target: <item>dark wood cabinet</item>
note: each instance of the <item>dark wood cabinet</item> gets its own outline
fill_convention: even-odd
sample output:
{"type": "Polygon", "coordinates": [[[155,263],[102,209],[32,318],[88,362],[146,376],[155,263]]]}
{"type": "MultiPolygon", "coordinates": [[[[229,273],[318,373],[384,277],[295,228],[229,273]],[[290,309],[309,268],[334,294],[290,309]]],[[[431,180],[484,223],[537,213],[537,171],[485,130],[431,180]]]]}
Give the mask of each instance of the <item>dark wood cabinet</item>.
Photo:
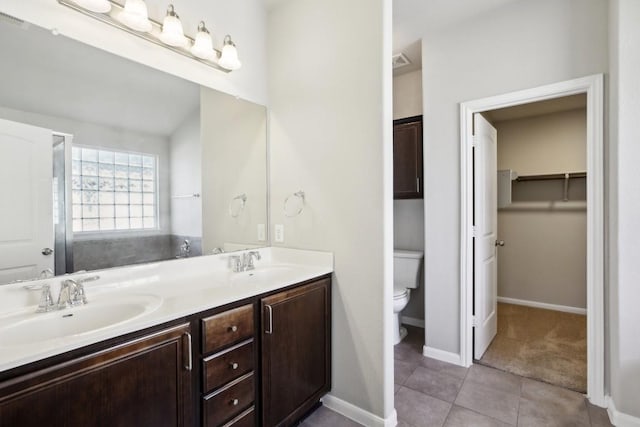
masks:
{"type": "Polygon", "coordinates": [[[66,426],[124,426],[180,427],[185,426],[227,427],[286,426],[294,424],[318,403],[319,399],[330,390],[330,323],[331,279],[328,275],[277,291],[259,295],[222,307],[215,308],[142,331],[111,339],[0,373],[0,426],[66,426]]]}
{"type": "Polygon", "coordinates": [[[261,312],[263,321],[262,336],[262,419],[264,427],[291,425],[314,406],[322,396],[330,390],[331,335],[330,330],[330,278],[324,278],[314,282],[263,298],[261,302],[261,312]]]}
{"type": "Polygon", "coordinates": [[[22,375],[0,384],[0,426],[11,426],[191,426],[191,365],[189,324],[184,324],[116,345],[110,348],[22,375]]]}
{"type": "Polygon", "coordinates": [[[411,118],[394,120],[393,146],[394,182],[394,199],[419,199],[423,198],[423,151],[422,116],[409,117],[411,118]]]}

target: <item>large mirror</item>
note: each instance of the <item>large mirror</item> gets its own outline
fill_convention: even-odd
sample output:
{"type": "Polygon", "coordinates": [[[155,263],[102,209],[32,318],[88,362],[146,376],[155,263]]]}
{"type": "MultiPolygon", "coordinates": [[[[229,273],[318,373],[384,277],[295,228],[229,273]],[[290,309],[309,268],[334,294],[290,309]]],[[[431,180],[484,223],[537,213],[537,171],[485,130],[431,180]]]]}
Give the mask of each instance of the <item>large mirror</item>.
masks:
{"type": "Polygon", "coordinates": [[[200,86],[17,20],[0,19],[0,52],[2,56],[2,77],[0,86],[0,284],[37,278],[52,272],[56,275],[166,260],[267,245],[266,111],[264,107],[200,86]]]}

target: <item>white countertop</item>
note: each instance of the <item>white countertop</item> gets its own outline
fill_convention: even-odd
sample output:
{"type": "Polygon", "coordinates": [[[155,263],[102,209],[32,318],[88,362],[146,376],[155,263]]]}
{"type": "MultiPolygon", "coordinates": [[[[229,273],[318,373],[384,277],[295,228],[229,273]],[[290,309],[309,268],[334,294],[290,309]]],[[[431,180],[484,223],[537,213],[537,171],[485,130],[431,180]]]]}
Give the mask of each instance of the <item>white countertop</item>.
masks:
{"type": "MultiPolygon", "coordinates": [[[[18,317],[22,320],[34,319],[38,316],[61,316],[83,308],[72,308],[46,313],[35,313],[41,291],[25,289],[25,285],[50,284],[54,300],[56,300],[60,283],[64,279],[99,275],[101,279],[84,284],[88,302],[85,308],[115,301],[135,298],[143,296],[154,301],[150,311],[128,320],[85,333],[43,340],[25,338],[21,343],[0,341],[0,372],[75,349],[157,325],[203,311],[283,288],[333,271],[333,257],[332,253],[270,247],[258,249],[262,259],[255,261],[255,270],[237,273],[231,272],[227,266],[228,256],[242,253],[213,255],[95,271],[38,281],[0,286],[0,338],[3,329],[13,327],[18,317]]],[[[28,336],[33,332],[26,328],[24,333],[28,336]]]]}

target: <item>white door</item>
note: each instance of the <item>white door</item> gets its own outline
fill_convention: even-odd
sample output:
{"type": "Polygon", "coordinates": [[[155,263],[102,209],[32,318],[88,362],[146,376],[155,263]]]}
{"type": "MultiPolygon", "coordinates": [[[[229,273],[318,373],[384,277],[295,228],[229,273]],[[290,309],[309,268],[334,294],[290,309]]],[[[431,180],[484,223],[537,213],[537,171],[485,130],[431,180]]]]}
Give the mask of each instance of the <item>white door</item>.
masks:
{"type": "Polygon", "coordinates": [[[474,305],[475,309],[474,320],[474,359],[480,359],[497,333],[497,258],[496,254],[497,234],[497,130],[480,114],[474,114],[474,225],[475,229],[474,250],[474,305]]]}
{"type": "Polygon", "coordinates": [[[0,285],[19,279],[27,279],[37,277],[41,271],[48,268],[53,269],[55,256],[46,249],[53,250],[52,187],[52,131],[45,129],[0,119],[0,285]]]}

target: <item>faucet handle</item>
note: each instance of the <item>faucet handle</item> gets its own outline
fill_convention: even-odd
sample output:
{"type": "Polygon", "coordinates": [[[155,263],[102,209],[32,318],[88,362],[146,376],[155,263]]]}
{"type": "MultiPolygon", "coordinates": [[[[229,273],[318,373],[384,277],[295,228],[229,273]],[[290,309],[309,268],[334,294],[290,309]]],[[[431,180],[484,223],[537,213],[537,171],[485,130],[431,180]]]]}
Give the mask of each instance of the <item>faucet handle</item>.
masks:
{"type": "Polygon", "coordinates": [[[36,312],[39,313],[51,311],[54,309],[54,304],[50,289],[50,284],[42,284],[42,292],[40,297],[40,301],[36,312]]]}
{"type": "Polygon", "coordinates": [[[73,296],[72,303],[73,304],[87,304],[87,300],[85,290],[83,283],[84,282],[79,282],[76,286],[76,291],[73,296]]]}
{"type": "Polygon", "coordinates": [[[234,272],[240,272],[242,269],[242,261],[240,256],[238,255],[230,255],[228,259],[228,267],[234,272]]]}

